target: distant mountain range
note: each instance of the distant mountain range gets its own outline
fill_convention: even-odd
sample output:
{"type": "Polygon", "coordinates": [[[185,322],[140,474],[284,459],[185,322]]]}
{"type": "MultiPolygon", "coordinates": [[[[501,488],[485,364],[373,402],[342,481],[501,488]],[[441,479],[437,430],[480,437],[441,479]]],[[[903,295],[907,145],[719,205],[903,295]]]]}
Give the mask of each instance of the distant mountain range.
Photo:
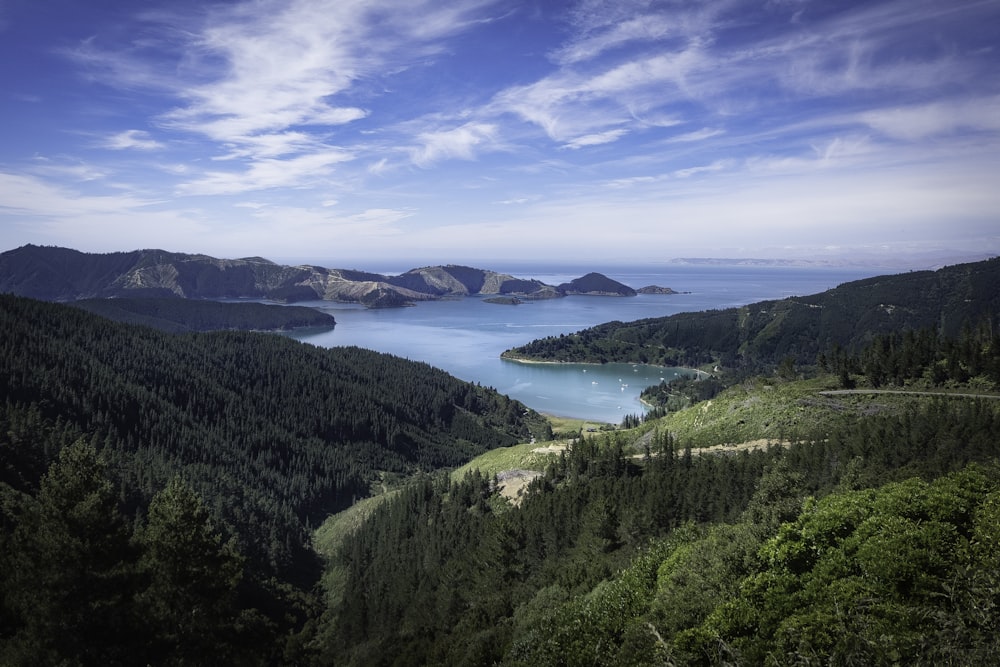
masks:
{"type": "Polygon", "coordinates": [[[557,298],[572,294],[635,296],[636,290],[596,272],[554,287],[534,279],[523,279],[494,271],[454,265],[417,268],[395,276],[345,269],[334,269],[310,265],[284,266],[260,257],[229,259],[151,249],[126,252],[94,254],[58,247],[28,245],[0,254],[0,292],[52,301],[74,301],[84,299],[120,297],[177,297],[197,299],[263,298],[286,302],[318,300],[358,303],[371,307],[390,307],[454,296],[483,295],[508,295],[526,299],[557,298]]]}

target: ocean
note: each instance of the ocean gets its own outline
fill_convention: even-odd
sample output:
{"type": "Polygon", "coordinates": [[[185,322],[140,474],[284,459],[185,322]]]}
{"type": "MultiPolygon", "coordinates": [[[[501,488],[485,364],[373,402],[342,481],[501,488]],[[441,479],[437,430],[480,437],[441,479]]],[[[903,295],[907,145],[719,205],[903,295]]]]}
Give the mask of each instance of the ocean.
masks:
{"type": "Polygon", "coordinates": [[[672,265],[620,267],[482,266],[522,278],[535,278],[556,286],[595,270],[636,289],[649,285],[669,286],[680,294],[627,297],[576,296],[511,305],[491,304],[476,296],[418,303],[413,307],[371,310],[355,305],[316,301],[303,303],[333,314],[338,324],[333,330],[295,332],[294,338],[319,346],[359,346],[430,364],[463,379],[493,388],[547,414],[618,424],[626,414],[639,415],[646,411],[638,398],[643,388],[685,374],[685,370],[626,364],[525,364],[499,359],[504,350],[547,336],[576,331],[608,321],[630,321],[682,312],[726,308],[764,300],[819,293],[845,282],[886,272],[875,269],[778,267],[766,266],[672,265]]]}

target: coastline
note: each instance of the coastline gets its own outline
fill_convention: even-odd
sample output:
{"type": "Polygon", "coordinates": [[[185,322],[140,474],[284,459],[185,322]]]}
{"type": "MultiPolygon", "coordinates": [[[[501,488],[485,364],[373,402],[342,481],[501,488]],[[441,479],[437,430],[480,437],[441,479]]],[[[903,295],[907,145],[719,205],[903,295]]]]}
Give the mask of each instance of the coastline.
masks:
{"type": "Polygon", "coordinates": [[[666,366],[655,364],[637,362],[621,361],[607,362],[563,361],[554,360],[554,361],[518,358],[506,356],[502,353],[499,358],[506,361],[525,364],[548,365],[566,365],[571,364],[597,366],[602,366],[608,363],[616,363],[660,369],[677,369],[687,371],[695,374],[698,380],[714,376],[710,372],[695,368],[680,366],[666,366]]]}

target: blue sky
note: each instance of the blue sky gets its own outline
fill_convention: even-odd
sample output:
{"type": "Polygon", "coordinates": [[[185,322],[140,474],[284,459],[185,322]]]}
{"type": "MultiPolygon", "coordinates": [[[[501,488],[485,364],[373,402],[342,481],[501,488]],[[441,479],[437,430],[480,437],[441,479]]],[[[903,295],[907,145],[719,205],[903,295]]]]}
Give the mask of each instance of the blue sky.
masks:
{"type": "Polygon", "coordinates": [[[209,3],[186,0],[0,0],[0,251],[35,242],[101,252],[153,247],[225,257],[257,256],[366,268],[379,261],[487,263],[507,259],[559,261],[655,261],[678,257],[882,258],[903,264],[924,259],[1000,253],[1000,0],[676,0],[451,0],[258,0],[209,3]]]}

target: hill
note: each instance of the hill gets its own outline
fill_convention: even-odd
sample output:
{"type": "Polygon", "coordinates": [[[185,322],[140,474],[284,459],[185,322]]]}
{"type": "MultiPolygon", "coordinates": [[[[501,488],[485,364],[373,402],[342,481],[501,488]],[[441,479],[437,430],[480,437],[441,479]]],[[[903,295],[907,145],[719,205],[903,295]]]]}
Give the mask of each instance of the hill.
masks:
{"type": "Polygon", "coordinates": [[[370,307],[398,307],[418,301],[454,296],[482,295],[515,296],[525,299],[559,298],[568,294],[597,293],[630,296],[636,293],[630,288],[598,274],[591,274],[562,288],[493,271],[458,265],[425,267],[390,276],[350,269],[336,269],[309,265],[283,266],[262,258],[220,259],[202,255],[150,250],[102,254],[91,254],[63,248],[28,245],[0,254],[0,292],[57,302],[116,297],[182,297],[192,299],[254,298],[289,302],[323,300],[360,303],[370,307]]]}
{"type": "Polygon", "coordinates": [[[229,330],[281,331],[310,327],[333,328],[336,323],[333,316],[310,307],[269,305],[254,302],[234,303],[174,298],[154,298],[140,299],[139,298],[88,299],[72,302],[72,305],[115,321],[143,325],[170,332],[229,330]]]}
{"type": "Polygon", "coordinates": [[[558,289],[566,294],[596,295],[609,296],[634,296],[638,293],[633,289],[596,272],[591,272],[582,277],[560,285],[558,289]]]}
{"type": "MultiPolygon", "coordinates": [[[[244,604],[260,607],[284,633],[304,609],[289,601],[309,591],[319,574],[308,526],[366,496],[382,480],[460,464],[490,448],[510,445],[547,434],[545,420],[524,406],[486,388],[463,382],[427,365],[356,348],[322,349],[269,333],[223,332],[170,335],[149,328],[117,323],[73,307],[4,295],[0,296],[0,510],[0,545],[11,547],[9,531],[31,517],[31,507],[60,451],[78,442],[98,451],[113,489],[109,502],[141,525],[153,499],[177,477],[204,501],[206,510],[245,560],[244,604]]],[[[0,605],[0,638],[12,621],[0,605]]]]}
{"type": "Polygon", "coordinates": [[[648,363],[669,366],[696,366],[717,363],[730,368],[775,365],[788,356],[800,364],[814,364],[818,356],[839,347],[850,351],[860,349],[879,334],[936,327],[944,335],[957,336],[964,326],[972,326],[1000,311],[1000,258],[975,263],[955,265],[941,269],[870,278],[844,284],[820,294],[759,302],[742,307],[675,315],[628,322],[609,322],[569,335],[541,339],[502,353],[505,358],[551,361],[648,363]]]}

